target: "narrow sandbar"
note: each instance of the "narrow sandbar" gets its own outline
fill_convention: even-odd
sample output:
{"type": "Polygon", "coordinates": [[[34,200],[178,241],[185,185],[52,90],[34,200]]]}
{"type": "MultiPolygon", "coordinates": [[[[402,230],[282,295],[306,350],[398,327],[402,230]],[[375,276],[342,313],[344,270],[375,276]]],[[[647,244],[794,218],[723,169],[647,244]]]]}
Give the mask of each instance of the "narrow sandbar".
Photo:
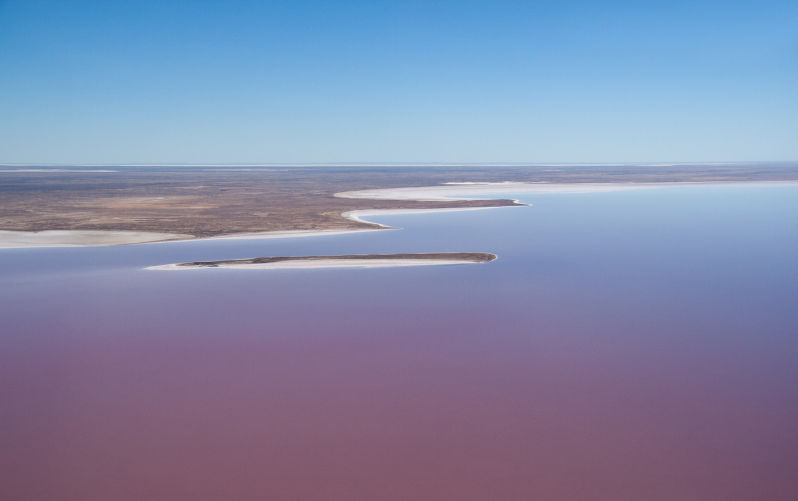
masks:
{"type": "Polygon", "coordinates": [[[445,253],[383,254],[317,256],[289,256],[267,257],[244,259],[181,263],[153,266],[144,269],[151,270],[166,270],[170,271],[218,268],[227,269],[307,269],[330,268],[373,268],[442,265],[486,263],[495,260],[497,255],[488,253],[466,252],[456,253],[445,253]]]}

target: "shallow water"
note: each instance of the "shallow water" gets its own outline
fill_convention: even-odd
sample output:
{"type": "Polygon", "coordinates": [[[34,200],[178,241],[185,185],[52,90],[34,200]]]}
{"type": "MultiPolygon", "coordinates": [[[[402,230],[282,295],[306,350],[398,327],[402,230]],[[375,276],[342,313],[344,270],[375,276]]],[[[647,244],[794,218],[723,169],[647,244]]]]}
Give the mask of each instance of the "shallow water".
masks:
{"type": "Polygon", "coordinates": [[[584,194],[515,195],[532,207],[370,217],[403,230],[291,239],[199,241],[100,248],[0,250],[0,398],[0,490],[3,499],[69,500],[323,499],[327,500],[496,499],[797,500],[798,496],[798,232],[798,187],[741,185],[584,194]],[[155,264],[275,255],[482,251],[500,255],[490,264],[388,269],[251,271],[212,269],[178,273],[141,270],[155,264]]]}

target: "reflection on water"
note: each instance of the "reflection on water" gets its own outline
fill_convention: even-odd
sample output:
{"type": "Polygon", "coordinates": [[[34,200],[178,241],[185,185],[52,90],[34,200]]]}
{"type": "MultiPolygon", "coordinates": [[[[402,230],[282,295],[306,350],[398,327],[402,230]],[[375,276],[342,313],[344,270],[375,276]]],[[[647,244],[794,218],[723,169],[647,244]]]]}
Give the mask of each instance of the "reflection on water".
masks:
{"type": "Polygon", "coordinates": [[[46,500],[354,499],[537,499],[790,500],[798,498],[798,327],[798,188],[740,186],[568,195],[518,195],[532,207],[373,218],[403,230],[301,239],[186,242],[104,248],[9,250],[0,252],[0,354],[0,480],[5,498],[46,500]],[[274,255],[478,251],[498,253],[499,260],[483,265],[360,270],[151,272],[140,268],[158,264],[274,255]]]}

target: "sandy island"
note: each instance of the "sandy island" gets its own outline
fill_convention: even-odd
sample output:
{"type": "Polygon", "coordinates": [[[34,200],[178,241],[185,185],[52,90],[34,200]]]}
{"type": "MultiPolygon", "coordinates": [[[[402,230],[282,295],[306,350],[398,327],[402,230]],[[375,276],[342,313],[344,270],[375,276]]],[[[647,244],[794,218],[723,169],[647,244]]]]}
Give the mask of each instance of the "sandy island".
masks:
{"type": "Polygon", "coordinates": [[[314,256],[286,256],[200,262],[192,262],[171,264],[147,267],[146,270],[191,270],[217,268],[228,269],[296,269],[337,268],[372,268],[441,265],[485,263],[495,260],[497,256],[489,253],[484,253],[466,252],[468,253],[440,253],[388,254],[314,256]]]}

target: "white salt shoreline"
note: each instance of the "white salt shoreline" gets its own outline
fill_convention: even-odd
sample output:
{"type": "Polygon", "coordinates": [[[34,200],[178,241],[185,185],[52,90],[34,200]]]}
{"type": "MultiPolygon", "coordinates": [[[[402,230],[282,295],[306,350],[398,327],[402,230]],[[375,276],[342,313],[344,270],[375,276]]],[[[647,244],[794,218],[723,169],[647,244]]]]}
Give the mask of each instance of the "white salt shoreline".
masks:
{"type": "Polygon", "coordinates": [[[491,209],[499,209],[513,207],[518,207],[511,205],[505,206],[475,207],[463,207],[416,209],[366,209],[343,212],[342,216],[350,220],[379,226],[380,228],[376,230],[364,230],[367,231],[379,231],[379,229],[397,229],[397,228],[365,219],[363,218],[371,216],[398,215],[420,214],[454,212],[491,209]]]}
{"type": "Polygon", "coordinates": [[[434,186],[395,188],[350,191],[337,193],[333,196],[341,198],[404,201],[422,201],[433,202],[459,200],[480,200],[491,199],[482,194],[522,193],[589,193],[615,191],[634,189],[643,189],[666,185],[666,183],[576,183],[566,184],[505,182],[491,183],[473,183],[469,182],[457,183],[452,182],[434,186]]]}
{"type": "Polygon", "coordinates": [[[377,268],[464,264],[481,264],[473,261],[463,260],[404,259],[311,259],[305,260],[295,259],[268,263],[221,263],[214,266],[168,264],[148,267],[143,269],[149,270],[168,271],[179,271],[205,269],[236,269],[240,270],[265,269],[309,269],[332,268],[377,268]]]}
{"type": "MultiPolygon", "coordinates": [[[[192,238],[188,240],[238,240],[280,238],[295,238],[321,236],[328,235],[328,236],[346,234],[377,231],[381,228],[369,229],[365,229],[335,229],[313,230],[284,230],[259,232],[241,233],[211,237],[197,238],[192,238]]],[[[384,226],[387,229],[391,227],[384,226]]]]}
{"type": "Polygon", "coordinates": [[[86,230],[46,230],[37,232],[0,230],[0,249],[51,247],[109,246],[142,243],[149,243],[188,239],[194,238],[190,235],[165,233],[130,231],[86,230]]]}
{"type": "Polygon", "coordinates": [[[620,183],[532,183],[505,181],[492,183],[466,182],[450,182],[435,186],[359,190],[336,193],[335,197],[344,198],[404,201],[427,201],[482,200],[496,198],[492,195],[524,193],[546,194],[551,193],[593,193],[675,187],[692,187],[771,186],[798,186],[798,181],[753,181],[669,182],[656,182],[644,183],[640,182],[620,183]]]}
{"type": "MultiPolygon", "coordinates": [[[[349,234],[395,228],[363,219],[363,217],[371,216],[479,210],[514,207],[509,206],[491,207],[440,208],[424,209],[373,209],[349,211],[341,214],[347,219],[376,226],[372,229],[285,230],[243,233],[201,238],[183,234],[130,231],[92,230],[47,230],[35,232],[25,231],[0,230],[0,249],[51,247],[107,246],[132,244],[205,240],[239,239],[290,238],[349,234]]],[[[726,182],[617,183],[538,183],[504,182],[494,183],[452,182],[436,186],[348,191],[334,194],[340,198],[411,201],[485,200],[496,197],[474,197],[481,194],[524,193],[589,193],[684,186],[699,186],[710,187],[751,185],[758,186],[774,186],[797,185],[797,181],[730,181],[726,182]]]]}
{"type": "Polygon", "coordinates": [[[45,168],[0,168],[0,173],[116,173],[116,170],[98,169],[75,169],[45,168]]]}
{"type": "Polygon", "coordinates": [[[377,231],[383,228],[374,229],[310,230],[291,230],[244,233],[198,238],[191,235],[182,234],[124,231],[92,230],[47,230],[36,232],[0,230],[0,249],[60,247],[114,246],[119,245],[176,242],[207,240],[236,240],[309,237],[377,231]]]}

